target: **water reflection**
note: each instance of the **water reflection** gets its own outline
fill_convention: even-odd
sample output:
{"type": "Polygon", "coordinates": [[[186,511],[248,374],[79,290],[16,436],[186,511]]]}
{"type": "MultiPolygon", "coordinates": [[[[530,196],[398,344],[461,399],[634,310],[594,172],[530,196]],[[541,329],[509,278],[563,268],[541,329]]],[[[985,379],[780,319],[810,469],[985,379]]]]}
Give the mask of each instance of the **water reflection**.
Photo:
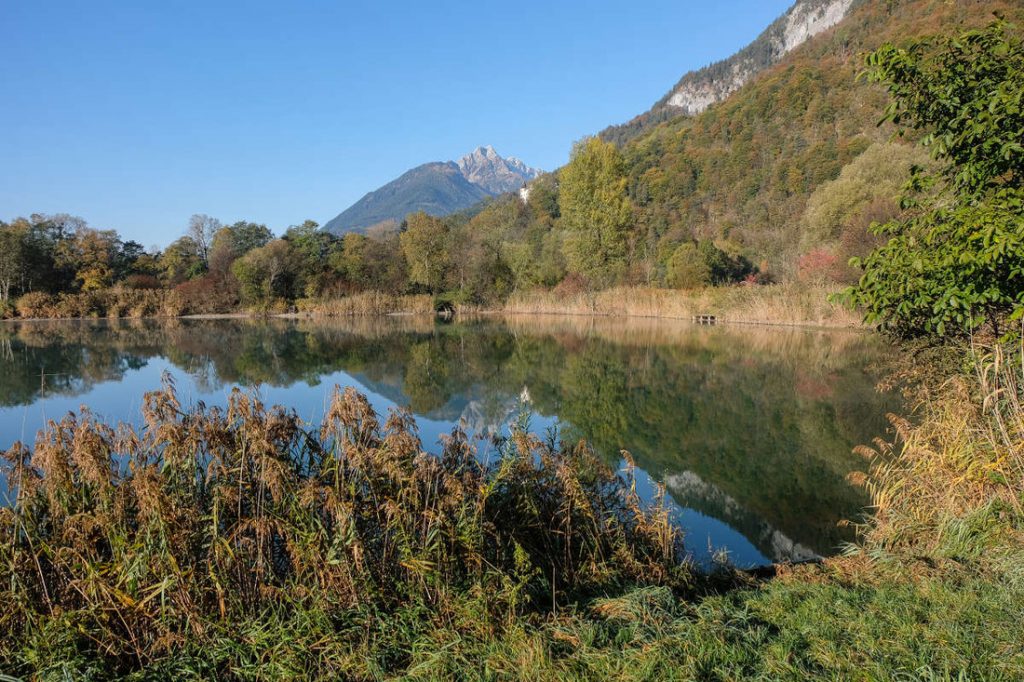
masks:
{"type": "Polygon", "coordinates": [[[30,437],[50,418],[84,404],[111,419],[136,420],[143,393],[158,386],[162,372],[171,372],[184,399],[223,402],[231,386],[259,386],[267,401],[292,406],[305,418],[315,422],[334,383],[358,386],[378,410],[407,405],[417,416],[425,446],[461,421],[475,434],[498,435],[526,408],[535,431],[558,426],[564,438],[587,438],[610,463],[619,462],[621,449],[628,449],[645,473],[640,483],[652,494],[655,481],[665,482],[693,551],[701,558],[713,547],[727,547],[738,565],[831,553],[852,535],[839,521],[857,518],[866,501],[864,492],[847,484],[846,474],[865,465],[850,448],[885,432],[885,413],[894,409],[894,397],[876,393],[871,368],[885,350],[869,335],[752,328],[705,328],[663,321],[547,317],[476,321],[437,326],[431,319],[399,318],[333,321],[240,320],[92,321],[5,324],[0,327],[0,448],[30,437]]]}

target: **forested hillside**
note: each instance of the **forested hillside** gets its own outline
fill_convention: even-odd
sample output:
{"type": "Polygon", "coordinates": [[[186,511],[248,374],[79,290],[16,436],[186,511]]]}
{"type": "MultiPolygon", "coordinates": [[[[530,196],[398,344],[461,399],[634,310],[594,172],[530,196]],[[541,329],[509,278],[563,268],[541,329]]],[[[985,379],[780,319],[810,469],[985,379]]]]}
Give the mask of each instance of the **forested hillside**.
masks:
{"type": "Polygon", "coordinates": [[[648,110],[624,124],[610,126],[601,132],[601,138],[621,145],[649,131],[658,124],[682,115],[694,115],[723,100],[764,70],[778,63],[785,55],[811,38],[834,26],[843,19],[854,5],[869,0],[798,0],[789,10],[777,19],[751,43],[731,56],[684,75],[676,85],[648,110]]]}
{"type": "Polygon", "coordinates": [[[924,154],[894,146],[892,127],[879,125],[886,103],[885,92],[858,79],[864,53],[887,41],[904,43],[919,35],[956,32],[963,27],[987,24],[998,11],[1013,21],[1024,17],[1021,4],[1007,1],[879,0],[858,5],[836,28],[811,40],[721,104],[695,117],[680,117],[625,145],[623,152],[628,170],[630,196],[637,208],[635,236],[640,253],[666,253],[672,243],[689,239],[715,239],[759,262],[775,276],[798,276],[801,270],[840,270],[848,255],[864,251],[869,222],[887,218],[897,210],[896,195],[912,163],[924,163],[924,154]],[[841,171],[860,157],[857,165],[841,171]]]}
{"type": "Polygon", "coordinates": [[[860,79],[864,55],[886,41],[905,43],[925,34],[948,34],[989,23],[997,11],[1012,20],[1024,18],[1024,9],[1009,1],[880,0],[856,4],[841,24],[803,44],[730,97],[696,116],[680,116],[617,148],[596,138],[579,144],[570,163],[555,175],[535,184],[527,206],[496,203],[470,221],[465,239],[485,244],[503,243],[502,260],[510,268],[511,286],[553,285],[567,278],[573,285],[646,284],[686,288],[746,279],[761,282],[789,279],[849,281],[856,275],[846,264],[850,257],[866,253],[876,242],[867,227],[899,214],[899,196],[913,166],[929,166],[930,154],[913,140],[895,138],[895,127],[880,124],[887,101],[883,90],[860,79]]]}

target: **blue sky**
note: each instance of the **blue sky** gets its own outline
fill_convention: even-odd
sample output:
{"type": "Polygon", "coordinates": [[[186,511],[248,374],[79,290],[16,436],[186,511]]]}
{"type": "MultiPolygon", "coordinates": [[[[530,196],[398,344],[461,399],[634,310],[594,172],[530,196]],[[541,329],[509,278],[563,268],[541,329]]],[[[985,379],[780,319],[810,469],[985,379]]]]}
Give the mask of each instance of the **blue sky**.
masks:
{"type": "Polygon", "coordinates": [[[367,192],[423,161],[454,159],[484,143],[546,170],[564,164],[573,141],[646,110],[687,71],[724,57],[750,41],[791,4],[791,0],[685,0],[625,3],[620,1],[420,2],[54,2],[0,0],[0,220],[31,213],[69,212],[148,245],[164,245],[181,234],[191,213],[207,213],[229,223],[243,218],[268,224],[276,233],[307,218],[325,222],[367,192]]]}

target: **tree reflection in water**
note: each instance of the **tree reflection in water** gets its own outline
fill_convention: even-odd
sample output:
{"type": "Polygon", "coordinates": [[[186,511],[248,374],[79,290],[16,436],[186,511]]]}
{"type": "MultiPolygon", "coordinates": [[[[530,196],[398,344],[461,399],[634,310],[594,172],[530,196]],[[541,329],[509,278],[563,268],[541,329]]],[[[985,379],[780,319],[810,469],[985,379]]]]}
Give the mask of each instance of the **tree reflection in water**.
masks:
{"type": "Polygon", "coordinates": [[[558,421],[563,438],[585,438],[611,462],[626,448],[651,479],[664,482],[699,544],[739,533],[752,548],[738,557],[748,563],[829,553],[853,536],[840,521],[858,518],[867,500],[864,492],[846,482],[847,474],[866,465],[850,449],[886,432],[885,414],[897,408],[895,397],[875,391],[876,367],[885,350],[878,339],[863,333],[693,326],[682,323],[639,319],[526,317],[436,325],[432,319],[405,317],[334,320],[156,320],[7,323],[0,328],[0,447],[6,448],[23,433],[22,422],[43,425],[34,407],[55,396],[74,398],[102,413],[98,386],[111,383],[140,402],[142,393],[153,388],[153,370],[168,369],[195,396],[214,401],[232,385],[278,387],[284,400],[311,418],[334,382],[351,383],[377,397],[379,406],[404,405],[438,433],[462,421],[474,433],[500,435],[526,399],[537,426],[558,421]]]}

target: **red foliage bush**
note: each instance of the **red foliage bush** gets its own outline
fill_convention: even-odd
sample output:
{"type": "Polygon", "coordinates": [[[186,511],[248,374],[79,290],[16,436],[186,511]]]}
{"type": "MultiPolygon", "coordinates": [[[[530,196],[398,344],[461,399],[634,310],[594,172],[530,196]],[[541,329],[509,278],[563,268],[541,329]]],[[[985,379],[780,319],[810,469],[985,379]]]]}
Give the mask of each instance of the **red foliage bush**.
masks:
{"type": "Polygon", "coordinates": [[[840,281],[844,275],[844,268],[838,256],[823,248],[817,248],[799,257],[797,265],[798,277],[801,281],[840,281]]]}

